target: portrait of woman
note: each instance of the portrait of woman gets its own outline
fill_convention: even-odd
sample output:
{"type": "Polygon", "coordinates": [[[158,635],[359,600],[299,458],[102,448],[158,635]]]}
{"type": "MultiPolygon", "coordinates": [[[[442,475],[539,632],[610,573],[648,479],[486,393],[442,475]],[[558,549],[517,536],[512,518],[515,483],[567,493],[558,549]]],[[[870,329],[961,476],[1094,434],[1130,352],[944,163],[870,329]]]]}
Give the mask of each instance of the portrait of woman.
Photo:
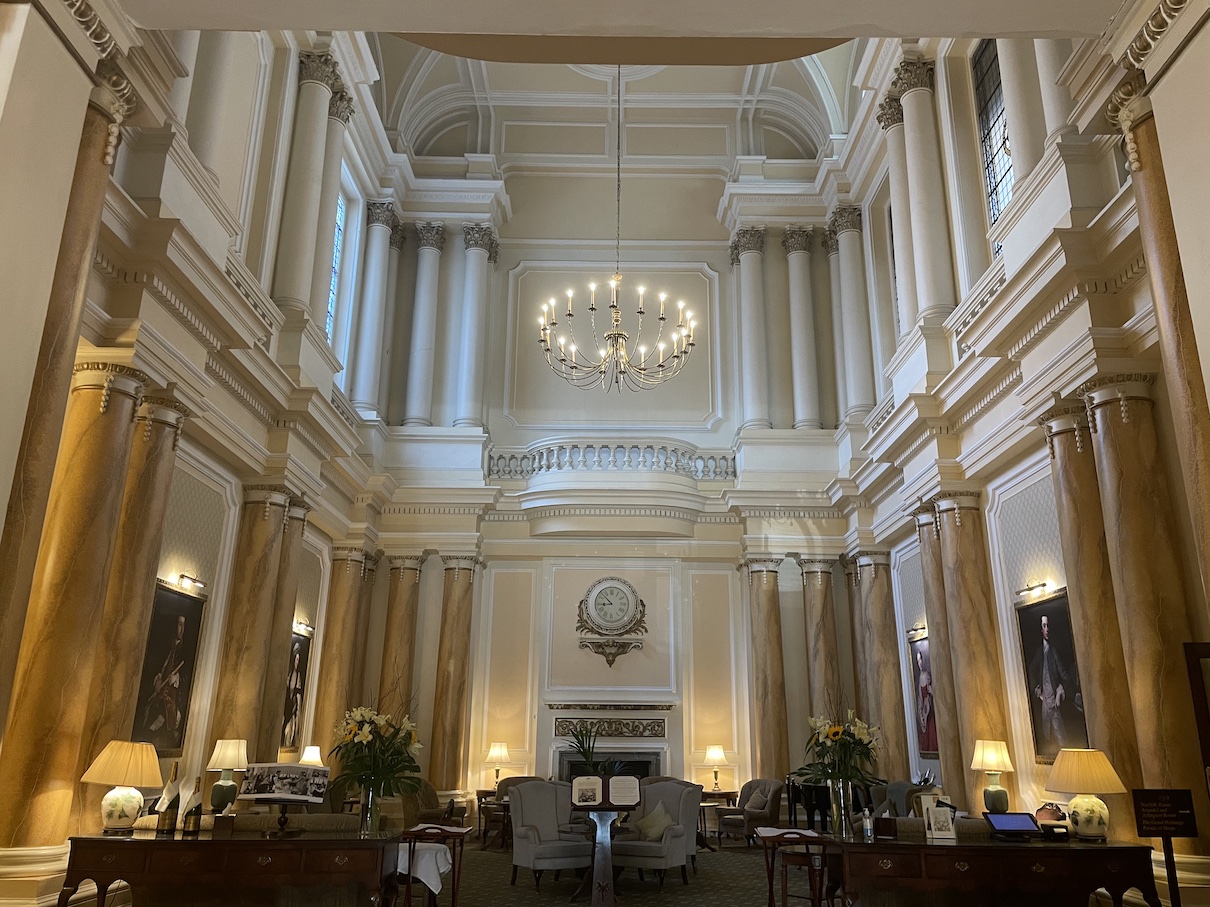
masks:
{"type": "Polygon", "coordinates": [[[915,690],[916,733],[920,755],[927,758],[936,758],[938,751],[938,740],[934,702],[933,679],[929,657],[929,646],[927,637],[912,640],[911,644],[915,690]]]}
{"type": "Polygon", "coordinates": [[[292,643],[288,672],[286,680],[281,739],[281,749],[291,751],[299,749],[299,736],[302,720],[307,668],[311,638],[294,633],[292,643]]]}

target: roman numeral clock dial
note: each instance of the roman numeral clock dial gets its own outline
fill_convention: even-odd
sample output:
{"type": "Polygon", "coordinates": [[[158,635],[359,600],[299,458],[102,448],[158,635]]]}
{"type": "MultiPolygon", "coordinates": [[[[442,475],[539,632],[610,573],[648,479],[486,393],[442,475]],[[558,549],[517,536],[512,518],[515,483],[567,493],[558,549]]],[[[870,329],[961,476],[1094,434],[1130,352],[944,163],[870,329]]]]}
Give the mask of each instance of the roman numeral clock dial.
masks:
{"type": "Polygon", "coordinates": [[[646,633],[645,604],[630,583],[618,577],[605,577],[592,584],[579,604],[577,630],[582,636],[578,647],[601,654],[611,668],[617,656],[643,647],[641,640],[621,638],[646,633]]]}

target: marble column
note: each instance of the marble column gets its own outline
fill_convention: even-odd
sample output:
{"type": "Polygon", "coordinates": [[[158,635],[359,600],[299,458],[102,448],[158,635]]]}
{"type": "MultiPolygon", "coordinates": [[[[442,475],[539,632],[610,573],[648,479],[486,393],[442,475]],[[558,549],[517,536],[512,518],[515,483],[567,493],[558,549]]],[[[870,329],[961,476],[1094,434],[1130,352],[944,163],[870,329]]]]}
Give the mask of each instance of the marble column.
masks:
{"type": "Polygon", "coordinates": [[[279,307],[311,314],[313,267],[317,244],[329,106],[334,90],[340,85],[336,62],[330,53],[300,53],[299,87],[296,104],[289,164],[283,201],[272,295],[279,307]]]}
{"type": "Polygon", "coordinates": [[[358,314],[358,324],[354,326],[355,350],[351,356],[352,379],[351,384],[351,401],[361,414],[370,418],[376,418],[381,375],[382,344],[386,315],[391,232],[396,219],[392,201],[368,202],[367,209],[367,222],[368,226],[360,308],[358,314]]]}
{"type": "Polygon", "coordinates": [[[110,565],[118,529],[136,414],[148,378],[140,371],[121,365],[92,361],[75,366],[26,615],[0,757],[0,772],[7,789],[21,794],[0,799],[0,847],[60,846],[68,834],[82,738],[88,718],[89,698],[83,686],[91,680],[96,657],[103,654],[96,642],[105,602],[110,565]]]}
{"type": "MultiPolygon", "coordinates": [[[[1193,638],[1171,502],[1154,421],[1150,375],[1110,375],[1089,382],[1079,390],[1088,407],[1112,581],[1122,639],[1144,784],[1150,788],[1192,788],[1196,814],[1210,815],[1197,738],[1182,643],[1193,638]]],[[[1210,842],[1209,823],[1199,823],[1201,842],[1179,839],[1173,843],[1178,850],[1193,850],[1210,842]]]]}
{"type": "Polygon", "coordinates": [[[847,400],[845,421],[862,421],[872,410],[875,402],[873,357],[869,305],[865,277],[861,227],[861,209],[853,206],[837,206],[832,213],[829,226],[836,234],[839,250],[841,297],[841,314],[843,321],[843,359],[847,400]]]}
{"type": "Polygon", "coordinates": [[[854,558],[842,557],[841,562],[845,577],[845,587],[849,606],[854,684],[854,694],[853,709],[859,716],[863,716],[870,708],[870,688],[865,673],[868,660],[867,654],[868,634],[864,611],[861,605],[860,587],[857,566],[854,558]]]}
{"type": "Polygon", "coordinates": [[[403,425],[432,425],[435,354],[438,314],[438,284],[441,254],[445,240],[445,229],[441,223],[418,223],[416,227],[418,243],[417,266],[410,354],[403,425]]]}
{"type": "Polygon", "coordinates": [[[926,621],[928,633],[930,662],[927,666],[932,679],[933,703],[938,743],[938,758],[941,769],[941,784],[955,806],[961,809],[970,809],[964,780],[968,763],[963,762],[956,689],[952,661],[952,647],[946,603],[943,560],[936,512],[932,504],[920,508],[914,515],[920,548],[926,621]]]}
{"type": "Polygon", "coordinates": [[[784,232],[782,244],[787,254],[789,277],[790,322],[794,418],[793,427],[797,429],[819,429],[823,428],[819,395],[819,370],[815,331],[814,303],[812,298],[810,264],[810,246],[813,236],[813,228],[789,227],[784,232]]]}
{"type": "Polygon", "coordinates": [[[397,717],[409,714],[414,710],[412,686],[416,661],[415,656],[416,629],[419,603],[420,575],[424,559],[418,556],[392,556],[388,558],[390,567],[387,612],[384,633],[383,655],[379,684],[379,710],[397,717]]]}
{"type": "Polygon", "coordinates": [[[465,262],[460,353],[461,365],[453,425],[463,427],[483,427],[483,387],[486,353],[489,253],[494,238],[491,224],[462,224],[465,249],[465,262]]]}
{"type": "Polygon", "coordinates": [[[276,745],[270,753],[259,751],[261,720],[277,723],[277,708],[272,715],[262,715],[262,704],[269,658],[278,573],[291,493],[281,485],[247,485],[244,490],[244,501],[240,516],[223,637],[223,652],[214,701],[210,743],[223,738],[247,740],[248,761],[268,761],[277,756],[276,745]]]}
{"type": "Polygon", "coordinates": [[[754,777],[780,779],[790,770],[783,646],[778,579],[778,560],[774,558],[750,558],[745,561],[748,576],[751,629],[752,683],[752,732],[754,777]]]}
{"type": "Polygon", "coordinates": [[[310,742],[319,745],[327,760],[327,754],[335,744],[335,727],[344,717],[346,711],[353,706],[351,691],[353,668],[353,652],[365,552],[359,547],[335,547],[333,551],[327,604],[323,615],[319,657],[319,668],[315,687],[315,709],[310,742]]]}
{"type": "Polygon", "coordinates": [[[378,392],[378,412],[383,422],[387,422],[391,388],[396,372],[396,360],[404,355],[398,341],[399,275],[401,254],[406,241],[406,226],[396,217],[391,232],[388,266],[386,301],[386,314],[381,341],[381,375],[378,392]]]}
{"type": "Polygon", "coordinates": [[[319,192],[315,249],[310,284],[310,318],[331,342],[335,330],[328,327],[329,304],[332,293],[334,276],[332,266],[335,250],[335,231],[341,182],[345,137],[348,123],[355,110],[351,96],[343,89],[337,88],[329,99],[319,192]]]}
{"type": "Polygon", "coordinates": [[[921,316],[946,316],[956,307],[957,299],[953,276],[949,220],[946,205],[946,192],[934,98],[935,67],[933,62],[904,60],[897,69],[890,91],[899,95],[903,113],[910,209],[910,222],[914,253],[917,300],[921,316]]]}
{"type": "Polygon", "coordinates": [[[1059,84],[1058,80],[1072,53],[1072,43],[1070,39],[1056,39],[1036,38],[1034,42],[1045,125],[1048,143],[1055,141],[1060,135],[1075,129],[1069,122],[1075,105],[1069,87],[1059,84]]]}
{"type": "Polygon", "coordinates": [[[900,99],[893,95],[887,95],[878,107],[877,119],[886,137],[891,200],[893,252],[896,299],[899,316],[899,333],[901,337],[911,333],[917,320],[918,310],[914,256],[914,241],[911,228],[911,207],[903,108],[900,99]]]}
{"type": "Polygon", "coordinates": [[[285,703],[293,656],[292,646],[294,619],[298,596],[299,571],[303,553],[303,535],[309,508],[299,496],[292,496],[285,514],[283,536],[274,592],[261,712],[259,734],[256,750],[262,759],[275,761],[281,746],[286,717],[285,703]]]}
{"type": "Polygon", "coordinates": [[[799,563],[802,574],[804,605],[804,618],[809,686],[810,715],[814,717],[843,715],[833,591],[833,561],[804,560],[799,563]]]}
{"type": "Polygon", "coordinates": [[[907,737],[907,728],[902,679],[902,647],[898,633],[891,586],[889,551],[859,551],[856,555],[862,607],[869,633],[866,648],[871,695],[865,719],[881,728],[881,747],[877,762],[879,775],[890,780],[910,780],[911,773],[907,737]]]}
{"type": "Polygon", "coordinates": [[[742,416],[741,428],[771,428],[768,379],[768,364],[763,267],[763,255],[765,232],[764,227],[749,227],[738,230],[732,244],[733,258],[738,259],[739,285],[742,416]]]}
{"type": "Polygon", "coordinates": [[[354,642],[352,650],[353,672],[351,683],[351,701],[353,705],[368,705],[370,701],[370,689],[365,674],[365,667],[369,645],[369,629],[372,610],[373,595],[376,578],[376,570],[380,555],[367,553],[364,560],[357,612],[357,619],[354,642]]]}
{"type": "Polygon", "coordinates": [[[1137,97],[1138,83],[1129,81],[1115,92],[1109,108],[1116,113],[1115,120],[1125,133],[1140,229],[1146,262],[1168,400],[1171,408],[1184,489],[1193,530],[1203,591],[1210,590],[1210,411],[1179,250],[1156,125],[1147,100],[1137,97]]]}
{"type": "Polygon", "coordinates": [[[997,52],[1012,157],[1013,179],[1018,184],[1026,178],[1041,158],[1045,145],[1047,131],[1034,42],[1032,38],[996,38],[997,52]]]}
{"type": "MultiPolygon", "coordinates": [[[[161,538],[169,499],[180,432],[189,412],[185,406],[168,399],[146,396],[138,410],[99,631],[93,645],[105,656],[95,661],[88,690],[88,705],[75,778],[79,778],[111,739],[128,739],[135,717],[140,679],[139,670],[114,670],[115,664],[141,665],[150,625],[159,564],[161,538]]],[[[107,789],[77,782],[72,806],[74,834],[101,834],[100,802],[107,789]]]]}
{"type": "MultiPolygon", "coordinates": [[[[939,495],[935,500],[940,535],[946,606],[955,690],[961,691],[957,701],[957,724],[961,738],[963,776],[947,781],[948,789],[965,786],[968,809],[976,812],[982,807],[985,779],[982,773],[970,770],[976,739],[1011,741],[1004,705],[1005,693],[995,603],[992,594],[983,520],[978,492],[950,492],[939,495]]],[[[1007,778],[1011,798],[1015,784],[1010,774],[1007,778]]],[[[1026,758],[1017,753],[1019,763],[1026,758]]]]}
{"type": "Polygon", "coordinates": [[[471,624],[474,576],[478,560],[472,556],[443,556],[444,572],[441,618],[430,751],[429,778],[439,791],[461,790],[466,782],[465,746],[467,737],[469,683],[471,671],[470,656],[471,624]]]}
{"type": "Polygon", "coordinates": [[[230,97],[230,84],[239,33],[229,31],[207,30],[200,34],[196,55],[196,65],[192,73],[188,109],[185,120],[189,144],[201,164],[214,177],[222,154],[225,135],[223,124],[230,97]]]}
{"type": "MultiPolygon", "coordinates": [[[[1144,787],[1122,636],[1119,625],[1093,449],[1084,405],[1075,402],[1055,406],[1038,420],[1045,429],[1050,453],[1074,642],[1078,660],[1084,714],[1090,746],[1104,751],[1128,790],[1144,787]]],[[[1128,793],[1109,798],[1115,839],[1135,839],[1133,799],[1128,793]]]]}
{"type": "Polygon", "coordinates": [[[844,352],[844,337],[839,255],[839,244],[835,231],[829,227],[824,231],[822,244],[828,256],[829,268],[832,321],[833,360],[835,367],[835,375],[838,423],[843,425],[848,404],[848,394],[845,375],[844,352]]]}
{"type": "Polygon", "coordinates": [[[0,726],[6,715],[31,589],[70,388],[103,204],[108,185],[113,150],[109,143],[120,136],[111,106],[92,102],[84,113],[82,132],[67,207],[71,214],[64,224],[26,413],[0,540],[0,640],[0,726]]]}

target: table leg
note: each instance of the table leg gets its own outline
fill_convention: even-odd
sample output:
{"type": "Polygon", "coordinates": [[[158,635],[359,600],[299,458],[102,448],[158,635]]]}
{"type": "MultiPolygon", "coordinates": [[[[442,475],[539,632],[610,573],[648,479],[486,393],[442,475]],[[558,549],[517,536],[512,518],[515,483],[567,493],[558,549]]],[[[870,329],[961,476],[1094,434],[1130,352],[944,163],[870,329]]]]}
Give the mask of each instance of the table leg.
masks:
{"type": "Polygon", "coordinates": [[[768,892],[767,897],[767,903],[768,907],[776,907],[774,891],[774,881],[776,861],[778,846],[774,844],[765,843],[764,848],[764,853],[767,875],[768,892]]]}
{"type": "Polygon", "coordinates": [[[69,885],[65,883],[58,898],[57,907],[67,907],[71,898],[79,888],[79,881],[74,885],[69,885]]]}

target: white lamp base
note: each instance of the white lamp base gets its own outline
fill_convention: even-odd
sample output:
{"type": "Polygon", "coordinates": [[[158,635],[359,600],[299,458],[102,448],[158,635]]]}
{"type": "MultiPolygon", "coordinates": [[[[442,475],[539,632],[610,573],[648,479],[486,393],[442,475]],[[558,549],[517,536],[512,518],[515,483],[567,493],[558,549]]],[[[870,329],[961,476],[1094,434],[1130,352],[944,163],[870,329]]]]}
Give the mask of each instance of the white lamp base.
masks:
{"type": "Polygon", "coordinates": [[[1109,825],[1109,811],[1103,800],[1093,794],[1078,794],[1069,801],[1068,814],[1073,828],[1079,838],[1091,840],[1101,840],[1107,837],[1109,825]]]}
{"type": "Polygon", "coordinates": [[[117,786],[104,795],[101,801],[101,814],[106,834],[120,834],[130,832],[144,805],[144,798],[136,788],[127,786],[117,786]]]}

